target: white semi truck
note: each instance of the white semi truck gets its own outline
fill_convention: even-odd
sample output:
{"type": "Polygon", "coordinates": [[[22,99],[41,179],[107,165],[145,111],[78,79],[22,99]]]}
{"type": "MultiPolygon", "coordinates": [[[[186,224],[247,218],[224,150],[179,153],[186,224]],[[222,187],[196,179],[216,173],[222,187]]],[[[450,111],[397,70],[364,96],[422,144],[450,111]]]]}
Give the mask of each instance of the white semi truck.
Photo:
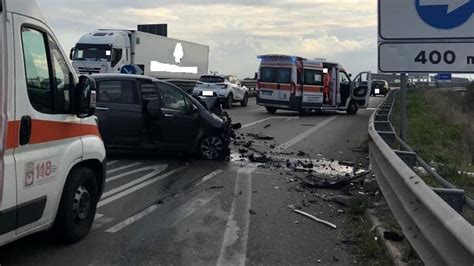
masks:
{"type": "Polygon", "coordinates": [[[109,73],[118,73],[141,74],[148,76],[165,79],[198,79],[200,76],[208,73],[209,50],[208,46],[181,40],[166,37],[151,33],[134,30],[118,30],[98,29],[100,30],[85,34],[71,50],[70,57],[77,74],[109,73]]]}

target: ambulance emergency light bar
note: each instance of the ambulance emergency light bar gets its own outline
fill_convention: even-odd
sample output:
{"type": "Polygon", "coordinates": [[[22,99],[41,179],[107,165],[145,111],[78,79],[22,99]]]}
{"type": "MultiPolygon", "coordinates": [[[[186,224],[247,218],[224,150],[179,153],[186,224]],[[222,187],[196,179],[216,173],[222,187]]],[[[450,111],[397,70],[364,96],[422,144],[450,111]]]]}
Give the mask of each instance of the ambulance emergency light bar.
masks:
{"type": "Polygon", "coordinates": [[[305,59],[300,57],[295,56],[281,55],[259,55],[261,56],[257,56],[257,58],[263,61],[276,61],[274,60],[283,61],[287,61],[291,60],[292,62],[296,62],[297,59],[305,59]]]}

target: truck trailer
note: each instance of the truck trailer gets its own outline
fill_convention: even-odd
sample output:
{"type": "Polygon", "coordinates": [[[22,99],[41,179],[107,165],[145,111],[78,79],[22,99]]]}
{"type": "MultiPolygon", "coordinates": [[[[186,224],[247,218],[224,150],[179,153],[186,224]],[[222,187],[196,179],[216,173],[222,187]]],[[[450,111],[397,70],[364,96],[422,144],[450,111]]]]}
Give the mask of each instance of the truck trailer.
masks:
{"type": "Polygon", "coordinates": [[[209,46],[171,38],[154,33],[137,30],[100,29],[84,35],[71,50],[70,57],[77,74],[112,73],[141,74],[152,77],[164,79],[198,79],[200,76],[208,73],[209,50],[209,46]]]}

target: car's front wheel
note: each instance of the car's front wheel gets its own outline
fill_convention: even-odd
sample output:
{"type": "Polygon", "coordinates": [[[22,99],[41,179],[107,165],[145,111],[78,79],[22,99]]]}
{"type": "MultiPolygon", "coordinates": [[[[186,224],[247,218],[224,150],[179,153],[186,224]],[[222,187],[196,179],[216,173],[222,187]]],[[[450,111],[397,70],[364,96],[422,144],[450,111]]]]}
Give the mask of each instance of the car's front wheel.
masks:
{"type": "Polygon", "coordinates": [[[199,150],[198,148],[199,155],[202,159],[209,160],[221,160],[225,158],[228,147],[227,147],[223,138],[217,135],[208,135],[203,137],[199,144],[199,150]]]}
{"type": "Polygon", "coordinates": [[[241,106],[244,107],[246,107],[248,104],[248,95],[249,94],[245,93],[244,98],[241,102],[241,106]]]}
{"type": "Polygon", "coordinates": [[[94,173],[91,169],[83,167],[77,167],[71,171],[67,179],[62,195],[54,227],[57,234],[60,239],[68,243],[74,243],[79,241],[85,237],[91,229],[96,211],[98,199],[98,189],[96,177],[94,173]]]}

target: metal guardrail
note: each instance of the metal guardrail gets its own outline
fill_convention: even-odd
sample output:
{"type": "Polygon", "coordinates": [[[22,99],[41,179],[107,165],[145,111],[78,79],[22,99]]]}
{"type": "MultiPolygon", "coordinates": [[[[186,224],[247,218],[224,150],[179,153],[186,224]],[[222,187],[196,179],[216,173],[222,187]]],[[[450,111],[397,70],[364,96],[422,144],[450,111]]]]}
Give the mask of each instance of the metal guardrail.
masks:
{"type": "MultiPolygon", "coordinates": [[[[411,149],[411,147],[396,135],[396,139],[400,145],[403,149],[412,153],[416,156],[416,160],[418,164],[422,167],[444,188],[455,190],[459,189],[458,188],[440,175],[426,162],[417,154],[411,149]]],[[[474,210],[474,200],[468,196],[464,194],[463,199],[464,203],[470,208],[474,210]]]]}
{"type": "Polygon", "coordinates": [[[389,120],[394,102],[395,91],[392,91],[387,97],[385,101],[371,117],[369,123],[369,145],[371,166],[381,190],[391,210],[402,229],[405,236],[417,252],[420,257],[426,265],[474,265],[474,227],[449,205],[424,182],[407,164],[412,156],[405,157],[406,153],[402,151],[395,151],[389,146],[394,144],[397,139],[389,120]]]}

